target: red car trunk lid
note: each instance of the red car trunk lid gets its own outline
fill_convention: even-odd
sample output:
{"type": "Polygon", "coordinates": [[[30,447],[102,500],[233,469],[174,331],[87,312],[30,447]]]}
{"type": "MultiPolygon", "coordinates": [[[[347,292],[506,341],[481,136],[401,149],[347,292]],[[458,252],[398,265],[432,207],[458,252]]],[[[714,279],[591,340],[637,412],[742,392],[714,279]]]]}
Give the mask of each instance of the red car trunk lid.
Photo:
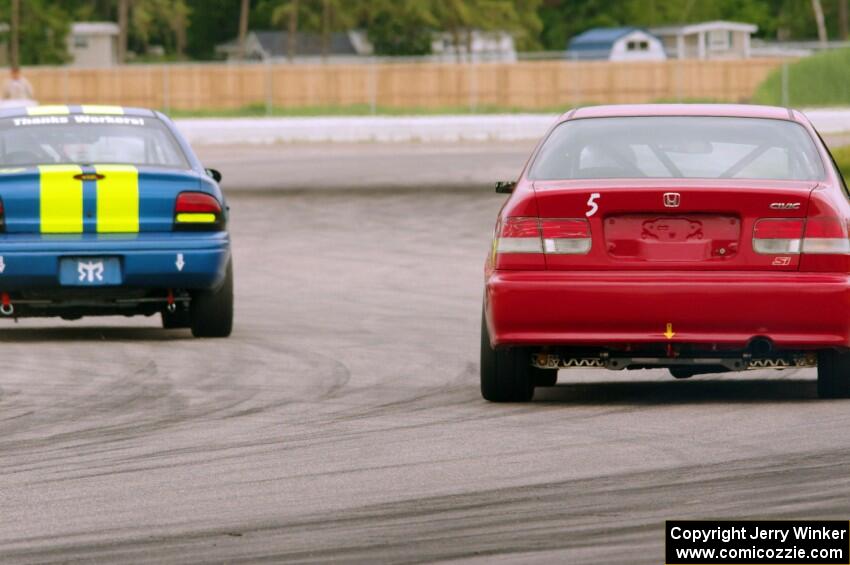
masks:
{"type": "Polygon", "coordinates": [[[755,224],[762,219],[806,218],[810,193],[818,183],[791,181],[676,179],[613,179],[608,180],[556,181],[538,181],[533,184],[540,218],[571,218],[586,217],[589,221],[592,240],[591,251],[584,255],[546,255],[546,268],[553,270],[611,269],[728,270],[798,270],[799,253],[757,253],[753,245],[755,224]]]}

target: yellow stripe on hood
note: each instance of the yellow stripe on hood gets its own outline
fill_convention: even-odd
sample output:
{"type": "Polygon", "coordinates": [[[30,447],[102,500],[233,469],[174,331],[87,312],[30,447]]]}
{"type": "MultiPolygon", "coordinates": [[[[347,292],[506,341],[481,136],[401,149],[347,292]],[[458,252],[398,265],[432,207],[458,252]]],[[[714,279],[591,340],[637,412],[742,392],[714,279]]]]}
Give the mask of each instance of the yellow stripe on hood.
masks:
{"type": "Polygon", "coordinates": [[[73,178],[82,173],[81,167],[74,165],[43,165],[38,167],[40,174],[39,186],[40,190],[40,227],[41,233],[83,233],[83,181],[73,178]]]}
{"type": "Polygon", "coordinates": [[[139,231],[139,192],[138,171],[137,167],[126,165],[94,165],[96,173],[104,177],[97,181],[97,233],[135,233],[139,231]]]}

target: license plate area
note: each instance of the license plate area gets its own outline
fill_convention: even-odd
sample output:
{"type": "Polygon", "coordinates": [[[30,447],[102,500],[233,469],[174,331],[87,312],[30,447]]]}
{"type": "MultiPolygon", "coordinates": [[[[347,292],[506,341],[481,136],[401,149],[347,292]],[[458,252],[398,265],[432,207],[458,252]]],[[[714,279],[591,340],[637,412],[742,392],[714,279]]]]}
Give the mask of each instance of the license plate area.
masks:
{"type": "Polygon", "coordinates": [[[737,217],[723,215],[701,214],[674,215],[654,214],[633,214],[607,217],[604,222],[604,233],[607,251],[610,256],[618,259],[651,262],[679,262],[724,261],[734,258],[739,250],[741,223],[737,217]]]}
{"type": "Polygon", "coordinates": [[[60,284],[64,286],[76,286],[87,287],[120,285],[122,281],[122,272],[120,259],[116,257],[68,257],[60,259],[60,284]]]}

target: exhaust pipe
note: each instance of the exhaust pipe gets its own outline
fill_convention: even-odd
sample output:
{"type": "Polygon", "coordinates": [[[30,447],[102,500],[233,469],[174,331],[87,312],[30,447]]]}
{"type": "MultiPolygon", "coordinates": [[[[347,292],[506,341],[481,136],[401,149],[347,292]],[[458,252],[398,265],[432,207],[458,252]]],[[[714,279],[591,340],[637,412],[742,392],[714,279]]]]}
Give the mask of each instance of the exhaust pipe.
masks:
{"type": "Polygon", "coordinates": [[[769,338],[763,337],[757,337],[750,341],[749,349],[754,357],[765,357],[769,355],[773,352],[773,343],[769,338]]]}
{"type": "Polygon", "coordinates": [[[8,293],[4,292],[0,297],[0,314],[8,317],[14,315],[14,307],[11,303],[10,297],[8,293]]]}

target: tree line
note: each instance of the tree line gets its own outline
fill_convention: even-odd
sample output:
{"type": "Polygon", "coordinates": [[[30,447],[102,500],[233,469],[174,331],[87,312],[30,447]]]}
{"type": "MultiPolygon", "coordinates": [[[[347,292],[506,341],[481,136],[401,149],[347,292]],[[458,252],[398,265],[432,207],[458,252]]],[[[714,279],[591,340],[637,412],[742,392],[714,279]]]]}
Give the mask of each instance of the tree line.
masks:
{"type": "Polygon", "coordinates": [[[14,23],[9,40],[17,46],[21,64],[55,64],[67,61],[66,41],[72,21],[114,21],[120,25],[119,55],[122,59],[149,60],[153,45],[165,52],[154,57],[168,59],[214,59],[216,45],[245,36],[248,30],[275,29],[290,32],[289,56],[296,56],[295,32],[312,32],[323,38],[322,44],[329,49],[331,33],[357,28],[365,30],[378,55],[423,55],[430,52],[432,36],[437,32],[449,34],[457,45],[469,40],[471,29],[510,31],[520,51],[564,50],[569,38],[591,27],[628,25],[641,27],[721,19],[757,23],[760,37],[780,40],[847,39],[848,0],[0,0],[0,21],[14,23]]]}

